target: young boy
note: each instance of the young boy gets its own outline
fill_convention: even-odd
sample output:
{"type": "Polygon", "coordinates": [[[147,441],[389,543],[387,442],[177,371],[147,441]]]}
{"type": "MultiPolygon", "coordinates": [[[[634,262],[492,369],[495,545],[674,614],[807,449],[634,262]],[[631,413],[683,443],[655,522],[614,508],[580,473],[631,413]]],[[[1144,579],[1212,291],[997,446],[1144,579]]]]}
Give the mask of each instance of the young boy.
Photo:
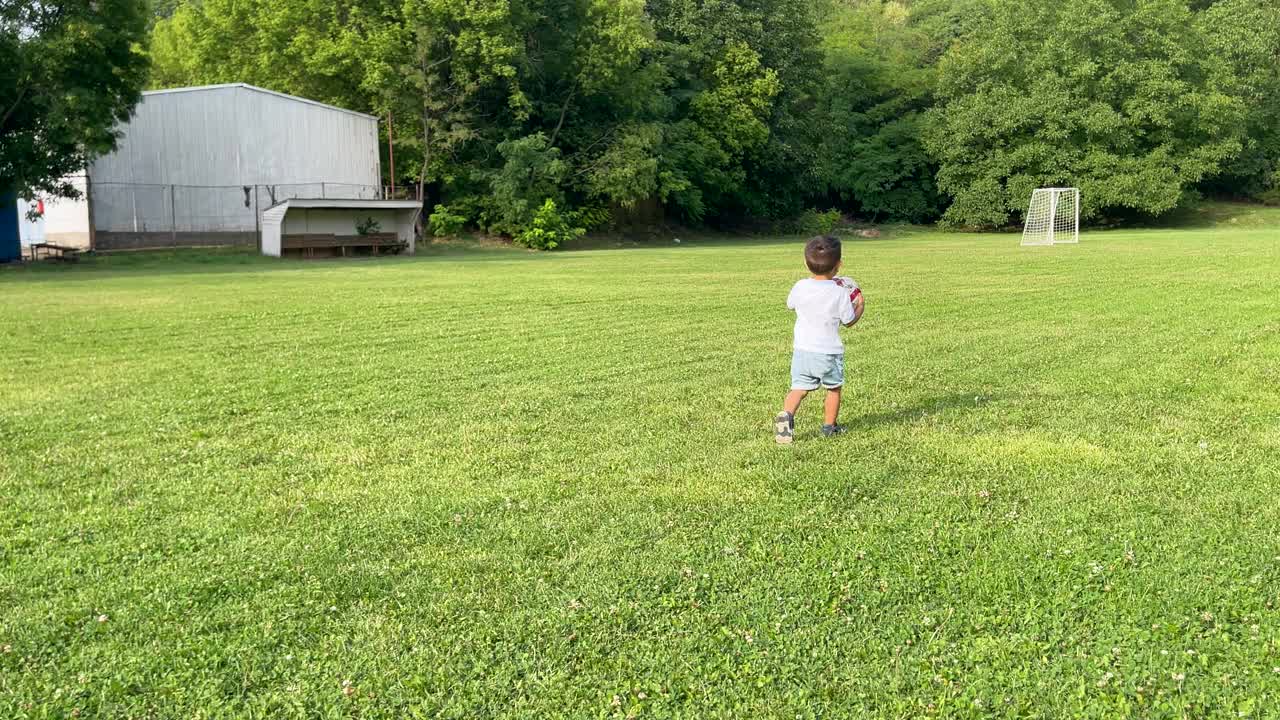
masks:
{"type": "Polygon", "coordinates": [[[829,437],[843,433],[845,428],[837,424],[844,378],[844,349],[839,334],[840,326],[850,327],[859,317],[861,308],[855,308],[849,290],[832,281],[842,264],[840,239],[828,236],[811,239],[805,246],[805,262],[813,277],[798,281],[792,289],[787,301],[787,307],[796,312],[792,366],[792,389],[785,399],[784,410],[775,419],[775,441],[780,444],[791,444],[794,438],[794,416],[805,397],[821,385],[827,390],[822,435],[829,437]]]}

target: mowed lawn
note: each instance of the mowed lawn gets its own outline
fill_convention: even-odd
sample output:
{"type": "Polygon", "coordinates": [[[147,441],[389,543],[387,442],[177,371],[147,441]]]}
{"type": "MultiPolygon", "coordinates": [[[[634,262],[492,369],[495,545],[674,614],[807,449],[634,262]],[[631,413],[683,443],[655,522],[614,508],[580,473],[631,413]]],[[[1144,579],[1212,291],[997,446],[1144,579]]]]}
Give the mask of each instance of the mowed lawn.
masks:
{"type": "Polygon", "coordinates": [[[442,251],[407,260],[287,262],[202,253],[93,259],[75,267],[0,271],[0,718],[394,718],[1277,717],[1280,706],[1280,223],[1086,234],[1078,247],[1020,249],[1017,236],[901,232],[846,244],[846,271],[865,285],[869,313],[848,342],[847,437],[821,439],[815,399],[800,412],[796,446],[775,447],[769,425],[788,387],[791,318],[783,301],[801,271],[801,239],[695,241],[645,248],[532,254],[507,250],[442,251]]]}

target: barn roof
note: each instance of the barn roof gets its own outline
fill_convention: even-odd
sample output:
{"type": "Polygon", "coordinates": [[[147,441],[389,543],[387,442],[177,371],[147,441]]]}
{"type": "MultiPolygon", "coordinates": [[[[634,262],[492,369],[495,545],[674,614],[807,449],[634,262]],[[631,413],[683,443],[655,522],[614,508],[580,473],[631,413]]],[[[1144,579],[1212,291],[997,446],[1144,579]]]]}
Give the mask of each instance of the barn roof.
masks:
{"type": "Polygon", "coordinates": [[[274,91],[243,83],[223,84],[165,89],[142,92],[143,97],[173,94],[201,92],[232,88],[238,88],[274,96],[302,103],[316,106],[369,119],[378,120],[375,116],[300,97],[274,91]]]}

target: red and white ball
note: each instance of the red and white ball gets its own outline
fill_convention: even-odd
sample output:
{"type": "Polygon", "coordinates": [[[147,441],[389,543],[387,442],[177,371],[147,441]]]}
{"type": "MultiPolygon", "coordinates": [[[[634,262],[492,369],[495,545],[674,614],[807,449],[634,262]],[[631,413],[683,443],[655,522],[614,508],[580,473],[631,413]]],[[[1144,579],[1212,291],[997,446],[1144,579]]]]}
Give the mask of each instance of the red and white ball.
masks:
{"type": "Polygon", "coordinates": [[[841,287],[850,291],[850,298],[854,306],[855,312],[855,316],[854,323],[858,323],[865,311],[863,296],[861,289],[857,282],[851,278],[843,276],[838,276],[833,278],[834,282],[841,287]]]}

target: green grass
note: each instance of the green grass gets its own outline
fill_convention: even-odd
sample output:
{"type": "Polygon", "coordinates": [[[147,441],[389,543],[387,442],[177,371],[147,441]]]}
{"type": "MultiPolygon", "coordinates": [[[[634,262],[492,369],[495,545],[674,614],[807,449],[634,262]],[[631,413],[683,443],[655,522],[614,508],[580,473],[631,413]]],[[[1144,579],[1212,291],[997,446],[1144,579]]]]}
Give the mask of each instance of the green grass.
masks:
{"type": "Polygon", "coordinates": [[[1016,237],[908,232],[847,245],[847,266],[868,292],[868,318],[848,333],[847,437],[821,440],[814,400],[801,411],[796,446],[775,448],[767,427],[787,388],[791,320],[782,303],[800,268],[796,239],[543,254],[486,249],[371,262],[274,262],[231,253],[91,258],[78,267],[0,272],[0,718],[193,718],[618,717],[1275,717],[1280,703],[1280,260],[1276,223],[1242,227],[1086,234],[1080,247],[1019,249],[1016,237]]]}

